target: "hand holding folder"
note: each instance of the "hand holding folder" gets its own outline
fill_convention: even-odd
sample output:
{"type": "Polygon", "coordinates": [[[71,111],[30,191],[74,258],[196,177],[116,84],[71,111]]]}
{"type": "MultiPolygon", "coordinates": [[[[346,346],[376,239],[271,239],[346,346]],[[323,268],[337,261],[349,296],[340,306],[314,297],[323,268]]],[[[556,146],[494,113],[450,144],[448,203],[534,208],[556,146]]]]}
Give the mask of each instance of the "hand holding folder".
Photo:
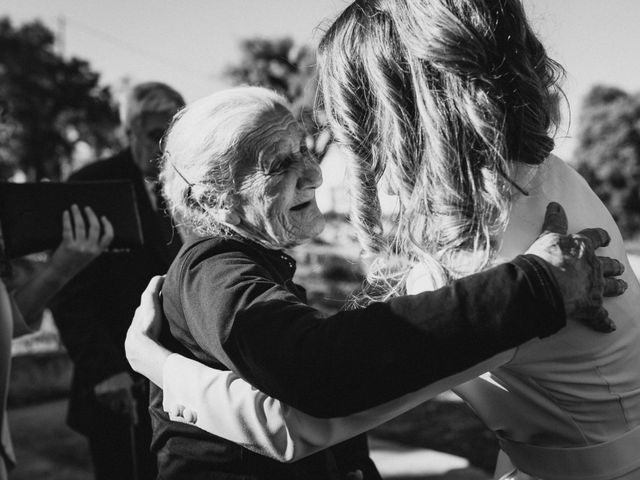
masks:
{"type": "Polygon", "coordinates": [[[55,248],[62,240],[62,214],[74,204],[83,207],[88,206],[99,216],[106,216],[113,226],[115,235],[110,249],[130,249],[143,245],[143,238],[141,224],[133,187],[130,181],[98,181],[90,182],[56,183],[52,182],[30,183],[0,183],[0,225],[5,246],[5,253],[8,258],[14,258],[36,252],[55,248]]]}

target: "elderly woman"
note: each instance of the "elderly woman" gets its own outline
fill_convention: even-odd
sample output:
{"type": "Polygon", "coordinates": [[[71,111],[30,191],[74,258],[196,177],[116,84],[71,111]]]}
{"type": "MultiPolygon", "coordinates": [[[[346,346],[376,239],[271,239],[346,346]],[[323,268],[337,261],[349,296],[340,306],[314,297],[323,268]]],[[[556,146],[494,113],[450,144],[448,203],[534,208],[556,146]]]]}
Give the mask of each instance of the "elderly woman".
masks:
{"type": "MultiPolygon", "coordinates": [[[[167,346],[208,366],[232,370],[268,394],[317,416],[340,416],[380,404],[468,369],[507,349],[538,336],[548,336],[563,327],[567,315],[585,317],[596,312],[596,324],[608,331],[611,327],[601,306],[602,294],[620,293],[622,284],[616,279],[605,279],[592,251],[608,241],[607,233],[600,229],[586,230],[571,238],[563,234],[561,207],[552,204],[545,221],[545,231],[527,254],[490,270],[457,281],[437,291],[395,299],[327,317],[305,304],[305,290],[292,281],[296,262],[282,250],[309,240],[322,230],[323,220],[315,201],[315,189],[322,183],[319,167],[306,148],[305,133],[295,121],[285,101],[273,92],[258,88],[240,88],[221,92],[193,103],[177,115],[167,135],[161,177],[172,212],[200,236],[185,245],[170,268],[163,289],[163,306],[172,338],[166,340],[167,346]]],[[[188,424],[171,422],[163,410],[161,391],[156,390],[153,398],[154,443],[161,478],[310,478],[337,479],[357,471],[367,479],[380,478],[370,460],[362,437],[310,456],[291,465],[277,463],[188,424]]],[[[620,263],[606,258],[601,262],[607,275],[619,273],[620,263]]],[[[133,331],[127,343],[134,368],[139,368],[131,345],[140,337],[133,331]]]]}

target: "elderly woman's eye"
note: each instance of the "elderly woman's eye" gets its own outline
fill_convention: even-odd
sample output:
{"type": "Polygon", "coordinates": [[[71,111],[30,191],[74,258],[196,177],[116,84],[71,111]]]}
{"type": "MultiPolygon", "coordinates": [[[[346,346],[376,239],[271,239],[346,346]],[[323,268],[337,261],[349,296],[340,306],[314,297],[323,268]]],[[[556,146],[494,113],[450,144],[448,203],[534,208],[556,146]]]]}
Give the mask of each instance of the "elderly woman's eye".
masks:
{"type": "Polygon", "coordinates": [[[293,164],[295,160],[292,156],[288,156],[281,159],[272,163],[270,167],[267,172],[270,175],[284,174],[293,164]]]}
{"type": "Polygon", "coordinates": [[[301,144],[300,147],[300,154],[301,156],[310,158],[318,162],[319,160],[318,156],[314,150],[309,148],[306,144],[301,144]]]}

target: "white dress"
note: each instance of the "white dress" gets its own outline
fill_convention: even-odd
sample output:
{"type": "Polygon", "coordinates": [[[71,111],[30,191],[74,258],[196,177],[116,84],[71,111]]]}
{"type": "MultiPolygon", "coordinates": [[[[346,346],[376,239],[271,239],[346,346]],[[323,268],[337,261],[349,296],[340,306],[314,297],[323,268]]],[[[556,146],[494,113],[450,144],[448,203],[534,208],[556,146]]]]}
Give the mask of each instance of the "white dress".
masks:
{"type": "Polygon", "coordinates": [[[625,255],[620,235],[611,217],[580,176],[559,159],[551,157],[535,174],[525,187],[531,194],[526,197],[522,196],[513,204],[510,223],[504,237],[499,261],[506,259],[526,248],[539,233],[539,214],[550,200],[562,203],[569,217],[569,231],[574,232],[587,227],[603,227],[610,233],[612,238],[610,246],[599,250],[599,254],[617,258],[625,262],[626,272],[624,278],[630,285],[625,295],[605,301],[605,306],[618,329],[612,334],[597,334],[578,322],[571,322],[560,332],[543,340],[533,340],[516,349],[508,362],[489,373],[457,387],[455,391],[466,400],[485,423],[497,434],[501,445],[518,469],[543,479],[608,479],[613,478],[640,479],[640,288],[625,255]]]}
{"type": "MultiPolygon", "coordinates": [[[[640,286],[629,265],[618,228],[606,209],[580,176],[561,160],[551,156],[541,167],[520,169],[517,182],[530,193],[515,200],[499,254],[500,260],[507,260],[526,250],[539,234],[547,202],[560,202],[568,213],[570,233],[589,227],[604,227],[612,237],[611,244],[597,253],[621,260],[627,269],[623,277],[630,286],[623,296],[605,300],[605,305],[618,328],[613,334],[599,334],[572,320],[565,329],[544,340],[533,340],[517,349],[504,352],[471,369],[388,403],[348,417],[329,419],[317,419],[291,408],[257,390],[233,373],[214,370],[175,354],[170,356],[164,367],[164,409],[170,413],[180,404],[197,413],[194,425],[260,453],[284,461],[293,461],[370,429],[457,385],[457,391],[499,437],[501,445],[511,458],[501,457],[496,477],[507,475],[516,467],[529,475],[550,480],[578,480],[640,479],[640,286]]],[[[418,267],[412,276],[414,293],[428,289],[418,267]]],[[[516,471],[513,478],[532,478],[516,471]]]]}

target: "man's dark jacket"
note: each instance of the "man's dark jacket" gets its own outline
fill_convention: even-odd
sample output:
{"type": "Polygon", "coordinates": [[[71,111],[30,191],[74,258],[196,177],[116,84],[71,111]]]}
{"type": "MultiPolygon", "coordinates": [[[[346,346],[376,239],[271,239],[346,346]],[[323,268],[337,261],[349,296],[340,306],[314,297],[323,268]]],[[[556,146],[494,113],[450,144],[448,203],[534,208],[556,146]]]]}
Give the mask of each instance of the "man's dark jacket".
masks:
{"type": "Polygon", "coordinates": [[[128,149],[110,158],[93,163],[73,174],[68,181],[87,181],[124,179],[132,181],[138,206],[144,239],[144,246],[127,252],[105,253],[94,261],[65,287],[52,304],[52,310],[64,344],[75,366],[71,390],[68,417],[69,425],[80,432],[89,435],[100,421],[96,416],[96,400],[93,392],[94,386],[109,377],[121,372],[133,373],[128,365],[124,351],[124,339],[142,292],[153,275],[164,274],[180,247],[181,242],[168,217],[153,210],[141,173],[133,160],[131,153],[128,149]]]}

